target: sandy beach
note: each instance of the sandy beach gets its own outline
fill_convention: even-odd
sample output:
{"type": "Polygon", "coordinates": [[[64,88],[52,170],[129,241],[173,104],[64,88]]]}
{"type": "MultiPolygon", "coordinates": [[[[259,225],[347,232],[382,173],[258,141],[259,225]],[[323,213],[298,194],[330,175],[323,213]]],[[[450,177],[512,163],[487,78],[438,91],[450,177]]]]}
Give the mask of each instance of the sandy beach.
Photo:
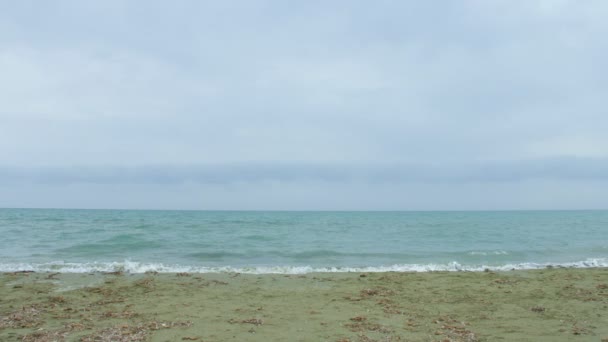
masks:
{"type": "Polygon", "coordinates": [[[107,274],[3,273],[0,277],[0,341],[326,341],[608,341],[608,269],[548,269],[530,271],[487,272],[375,273],[333,273],[294,275],[209,274],[107,274]]]}

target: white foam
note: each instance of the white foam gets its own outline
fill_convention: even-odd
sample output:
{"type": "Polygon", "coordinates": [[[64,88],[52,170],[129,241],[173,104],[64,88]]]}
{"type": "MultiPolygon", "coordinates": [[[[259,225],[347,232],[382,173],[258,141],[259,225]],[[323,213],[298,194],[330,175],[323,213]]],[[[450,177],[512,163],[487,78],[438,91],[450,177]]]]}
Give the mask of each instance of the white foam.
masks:
{"type": "Polygon", "coordinates": [[[508,255],[509,253],[503,250],[498,250],[500,251],[472,251],[467,254],[472,255],[484,255],[482,256],[491,255],[508,255]]]}
{"type": "Polygon", "coordinates": [[[291,274],[324,273],[369,272],[422,272],[445,271],[466,271],[479,272],[487,270],[498,271],[542,269],[549,267],[584,268],[593,268],[608,267],[608,258],[596,258],[573,262],[557,263],[522,263],[498,265],[464,265],[454,261],[446,264],[398,264],[385,266],[363,267],[322,267],[300,266],[263,266],[241,267],[225,266],[211,267],[201,266],[171,265],[159,263],[143,263],[126,260],[122,262],[105,262],[83,263],[54,262],[33,264],[25,263],[8,263],[0,264],[0,272],[32,271],[41,272],[84,273],[122,271],[128,273],[143,273],[148,272],[171,273],[185,272],[194,273],[232,273],[257,274],[291,274]]]}

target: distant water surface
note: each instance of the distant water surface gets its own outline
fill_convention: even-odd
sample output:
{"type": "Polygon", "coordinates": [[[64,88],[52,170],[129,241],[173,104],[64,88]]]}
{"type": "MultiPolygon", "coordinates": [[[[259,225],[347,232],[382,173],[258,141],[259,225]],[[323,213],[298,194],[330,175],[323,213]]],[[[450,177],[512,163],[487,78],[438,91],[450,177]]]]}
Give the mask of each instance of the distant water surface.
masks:
{"type": "Polygon", "coordinates": [[[518,269],[540,268],[548,265],[574,267],[608,266],[608,211],[514,211],[492,212],[295,212],[189,211],[0,209],[0,271],[30,270],[45,271],[82,272],[123,270],[130,272],[158,271],[163,272],[205,272],[300,273],[318,271],[404,271],[518,269]]]}

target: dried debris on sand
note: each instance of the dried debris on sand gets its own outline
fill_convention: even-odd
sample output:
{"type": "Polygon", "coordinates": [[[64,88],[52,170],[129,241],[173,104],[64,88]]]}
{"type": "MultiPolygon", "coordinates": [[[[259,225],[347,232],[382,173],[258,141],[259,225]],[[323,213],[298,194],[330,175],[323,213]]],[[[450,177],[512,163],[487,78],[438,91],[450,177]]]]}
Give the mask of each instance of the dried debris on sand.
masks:
{"type": "Polygon", "coordinates": [[[288,340],[296,334],[304,340],[319,340],[348,342],[397,341],[472,342],[500,339],[517,340],[522,336],[550,338],[554,341],[567,341],[578,338],[608,342],[608,331],[603,314],[608,303],[608,273],[604,270],[569,270],[553,269],[527,272],[504,272],[403,274],[399,273],[373,274],[323,274],[303,276],[250,275],[144,274],[103,274],[77,275],[33,273],[0,274],[0,341],[49,342],[53,341],[116,342],[161,341],[288,340]],[[86,282],[87,286],[59,290],[66,279],[86,282]]]}
{"type": "Polygon", "coordinates": [[[44,310],[40,305],[27,305],[29,306],[24,306],[19,309],[9,313],[9,314],[0,317],[0,329],[9,328],[32,328],[40,326],[44,323],[41,316],[44,310]]]}
{"type": "Polygon", "coordinates": [[[101,330],[85,337],[81,338],[81,342],[132,342],[147,341],[152,331],[163,329],[167,329],[175,327],[188,327],[193,324],[190,322],[162,322],[153,321],[134,325],[123,324],[101,330]]]}

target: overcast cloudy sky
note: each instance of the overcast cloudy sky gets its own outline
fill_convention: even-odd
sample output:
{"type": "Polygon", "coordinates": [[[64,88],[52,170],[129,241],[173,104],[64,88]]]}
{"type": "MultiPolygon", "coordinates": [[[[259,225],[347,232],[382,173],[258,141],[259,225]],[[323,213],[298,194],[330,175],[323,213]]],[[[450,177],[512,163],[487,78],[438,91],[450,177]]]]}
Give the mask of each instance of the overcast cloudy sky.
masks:
{"type": "Polygon", "coordinates": [[[142,208],[191,209],[350,209],[361,210],[556,209],[607,208],[608,192],[608,2],[601,0],[433,1],[0,1],[0,207],[142,208]]]}

